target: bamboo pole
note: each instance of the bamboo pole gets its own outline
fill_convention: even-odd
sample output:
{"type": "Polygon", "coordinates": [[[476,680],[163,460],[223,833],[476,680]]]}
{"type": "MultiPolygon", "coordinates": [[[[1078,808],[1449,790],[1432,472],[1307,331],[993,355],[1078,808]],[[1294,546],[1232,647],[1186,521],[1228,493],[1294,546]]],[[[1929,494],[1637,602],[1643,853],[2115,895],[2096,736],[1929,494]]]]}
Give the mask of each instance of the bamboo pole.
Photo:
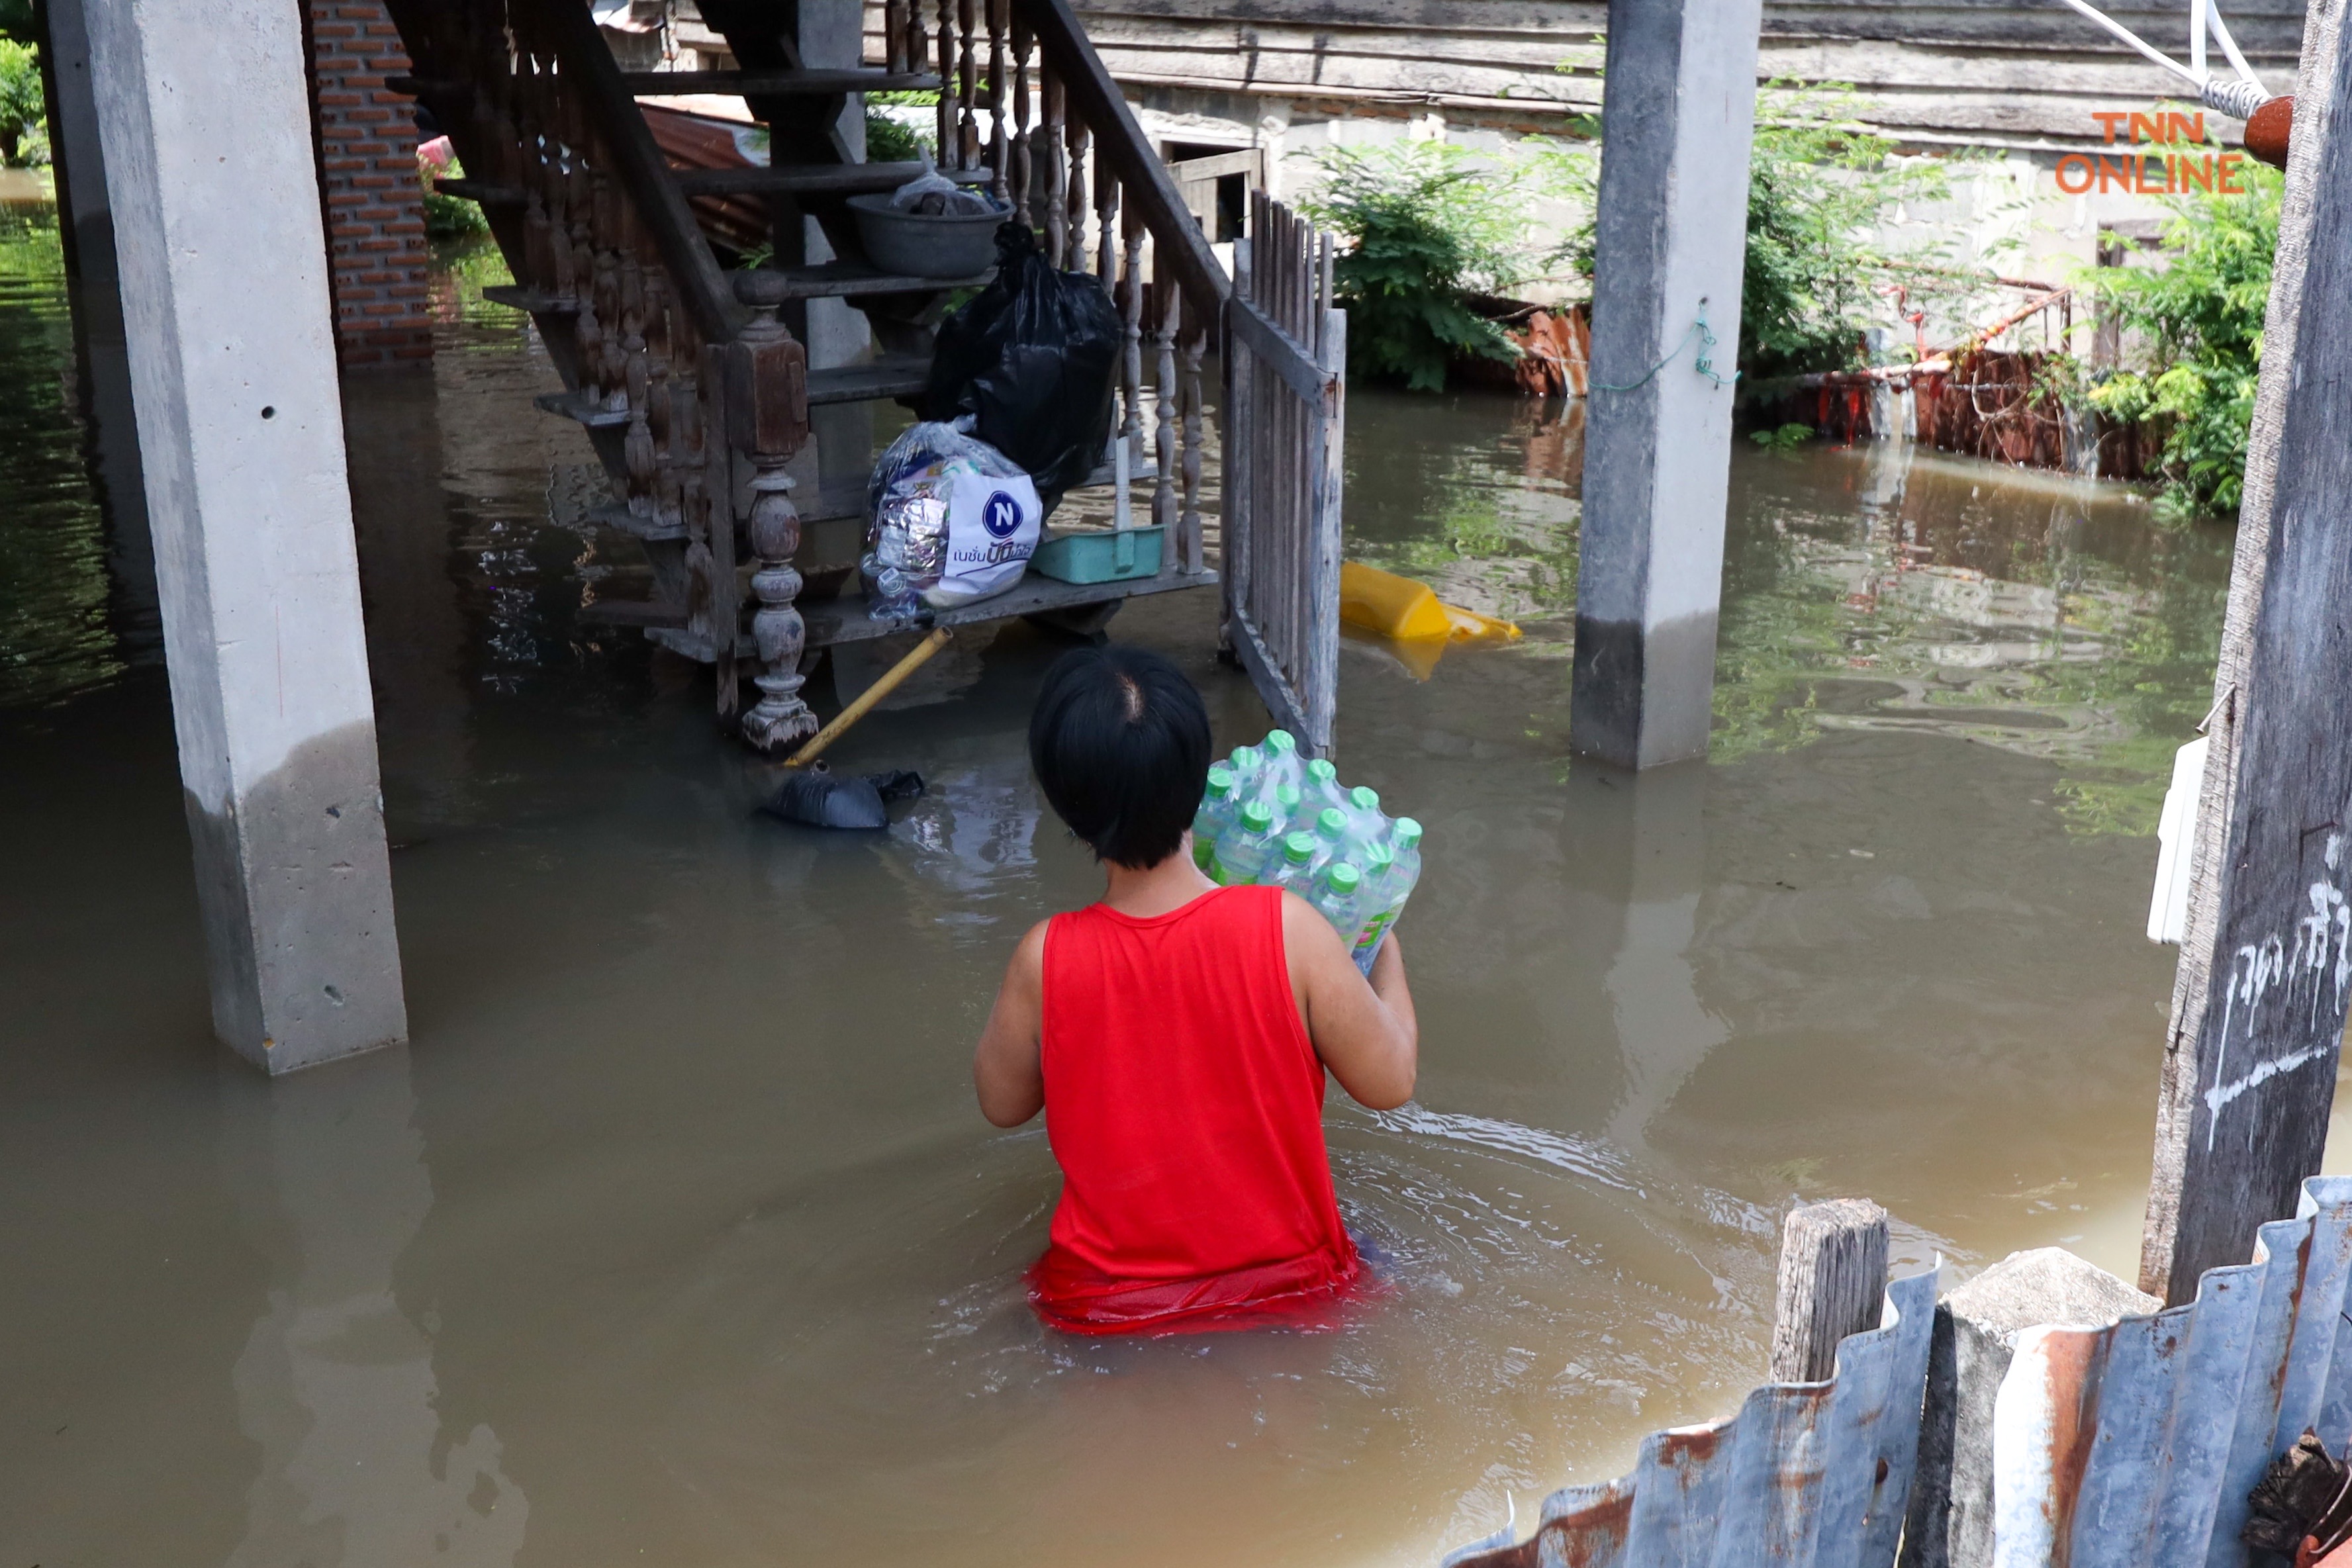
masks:
{"type": "Polygon", "coordinates": [[[808,766],[830,745],[882,701],[950,640],[954,634],[952,629],[940,626],[857,697],[787,760],[786,766],[796,768],[808,766]]]}

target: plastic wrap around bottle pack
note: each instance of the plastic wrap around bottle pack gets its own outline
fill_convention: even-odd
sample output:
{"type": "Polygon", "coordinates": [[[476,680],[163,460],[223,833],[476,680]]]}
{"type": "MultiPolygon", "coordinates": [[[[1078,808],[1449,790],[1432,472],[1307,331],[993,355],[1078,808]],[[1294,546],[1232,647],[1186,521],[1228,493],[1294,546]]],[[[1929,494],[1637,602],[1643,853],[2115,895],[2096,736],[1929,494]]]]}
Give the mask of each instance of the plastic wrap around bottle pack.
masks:
{"type": "Polygon", "coordinates": [[[866,533],[859,569],[870,615],[878,622],[909,622],[926,612],[965,604],[1002,592],[1019,581],[1039,540],[1042,517],[1035,488],[1026,473],[991,445],[948,424],[922,422],[902,433],[877,462],[869,484],[866,533]]]}

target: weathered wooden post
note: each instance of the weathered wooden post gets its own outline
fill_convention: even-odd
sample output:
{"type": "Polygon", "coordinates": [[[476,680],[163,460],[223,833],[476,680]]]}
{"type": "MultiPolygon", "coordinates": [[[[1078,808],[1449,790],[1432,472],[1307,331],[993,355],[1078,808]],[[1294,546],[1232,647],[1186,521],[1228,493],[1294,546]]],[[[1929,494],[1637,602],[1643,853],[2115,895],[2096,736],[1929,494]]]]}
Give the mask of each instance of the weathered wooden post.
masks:
{"type": "MultiPolygon", "coordinates": [[[[803,679],[798,668],[804,643],[804,622],[793,603],[803,580],[791,562],[799,547],[801,528],[786,468],[808,438],[805,350],[776,317],[785,297],[782,275],[763,270],[737,273],[733,287],[738,298],[758,314],[728,348],[726,404],[730,444],[746,455],[754,468],[746,534],[759,564],[751,584],[759,602],[751,628],[763,669],[753,680],[762,695],[743,719],[743,736],[758,749],[772,753],[812,737],[819,722],[798,694],[803,679]]],[[[732,615],[712,628],[714,639],[732,639],[732,615]]],[[[729,516],[714,497],[714,533],[729,516]]]]}
{"type": "Polygon", "coordinates": [[[2344,0],[2314,0],[2305,33],[2281,228],[2193,858],[2191,888],[2167,1042],[2141,1268],[2141,1288],[2175,1303],[2189,1301],[2205,1269],[2245,1261],[2257,1223],[2293,1216],[2301,1181],[2320,1168],[2352,981],[2352,57],[2342,29],[2344,0]]]}
{"type": "Polygon", "coordinates": [[[1706,753],[1721,573],[1761,0],[1613,0],[1610,3],[1570,731],[1573,749],[1635,768],[1706,753]]]}
{"type": "Polygon", "coordinates": [[[1769,1378],[1775,1383],[1822,1382],[1833,1375],[1838,1345],[1849,1335],[1879,1326],[1887,1276],[1888,1232],[1885,1212],[1877,1204],[1863,1199],[1837,1199],[1802,1206],[1791,1211],[1784,1222],[1769,1378]]]}
{"type": "Polygon", "coordinates": [[[406,1030],[391,894],[318,186],[313,164],[301,28],[293,6],[240,0],[201,10],[147,0],[109,0],[85,11],[159,585],[173,707],[208,955],[215,1028],[225,1041],[275,1073],[401,1040],[406,1030]]]}

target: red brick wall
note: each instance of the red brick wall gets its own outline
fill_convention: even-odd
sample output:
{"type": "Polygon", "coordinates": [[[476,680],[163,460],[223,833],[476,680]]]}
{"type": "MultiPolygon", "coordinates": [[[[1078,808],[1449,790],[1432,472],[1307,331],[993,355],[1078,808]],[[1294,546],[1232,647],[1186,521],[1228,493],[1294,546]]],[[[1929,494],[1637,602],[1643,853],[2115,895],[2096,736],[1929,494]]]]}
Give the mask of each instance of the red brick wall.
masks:
{"type": "Polygon", "coordinates": [[[313,99],[340,355],[346,369],[430,360],[431,347],[426,246],[421,189],[416,177],[415,118],[412,99],[386,89],[385,78],[406,73],[411,64],[382,0],[305,0],[310,41],[313,99]]]}

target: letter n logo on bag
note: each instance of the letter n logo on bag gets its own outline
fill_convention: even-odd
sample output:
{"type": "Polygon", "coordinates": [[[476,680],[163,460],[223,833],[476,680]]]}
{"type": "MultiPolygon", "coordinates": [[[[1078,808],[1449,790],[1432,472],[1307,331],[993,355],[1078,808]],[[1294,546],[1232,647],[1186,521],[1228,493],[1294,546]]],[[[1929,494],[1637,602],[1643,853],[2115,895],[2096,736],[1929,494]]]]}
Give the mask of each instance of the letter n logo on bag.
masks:
{"type": "Polygon", "coordinates": [[[1006,491],[997,490],[989,496],[982,511],[982,524],[987,533],[993,538],[1001,540],[1009,538],[1019,530],[1022,520],[1022,509],[1017,500],[1006,491]]]}

